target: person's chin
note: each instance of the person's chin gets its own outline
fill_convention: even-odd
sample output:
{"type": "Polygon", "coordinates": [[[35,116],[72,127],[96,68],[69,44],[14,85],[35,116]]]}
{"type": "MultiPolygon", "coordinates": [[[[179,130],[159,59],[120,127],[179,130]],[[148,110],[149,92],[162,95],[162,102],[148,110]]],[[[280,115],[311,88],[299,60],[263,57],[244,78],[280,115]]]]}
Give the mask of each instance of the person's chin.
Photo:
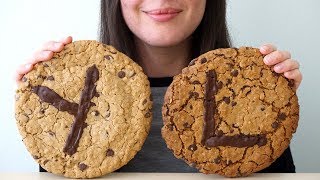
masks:
{"type": "Polygon", "coordinates": [[[175,46],[180,44],[183,40],[184,39],[171,38],[162,38],[165,36],[161,36],[157,38],[148,39],[146,42],[150,45],[156,47],[160,47],[162,48],[175,46]]]}

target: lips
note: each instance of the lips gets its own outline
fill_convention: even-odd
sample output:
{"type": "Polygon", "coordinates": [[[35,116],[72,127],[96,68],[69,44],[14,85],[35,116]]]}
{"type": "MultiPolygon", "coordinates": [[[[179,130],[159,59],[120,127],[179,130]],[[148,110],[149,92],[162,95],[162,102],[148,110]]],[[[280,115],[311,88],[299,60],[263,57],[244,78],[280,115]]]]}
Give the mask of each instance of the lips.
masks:
{"type": "Polygon", "coordinates": [[[172,8],[165,8],[161,9],[156,9],[148,11],[144,11],[149,17],[156,21],[161,22],[165,22],[169,21],[178,15],[183,10],[172,8]]]}

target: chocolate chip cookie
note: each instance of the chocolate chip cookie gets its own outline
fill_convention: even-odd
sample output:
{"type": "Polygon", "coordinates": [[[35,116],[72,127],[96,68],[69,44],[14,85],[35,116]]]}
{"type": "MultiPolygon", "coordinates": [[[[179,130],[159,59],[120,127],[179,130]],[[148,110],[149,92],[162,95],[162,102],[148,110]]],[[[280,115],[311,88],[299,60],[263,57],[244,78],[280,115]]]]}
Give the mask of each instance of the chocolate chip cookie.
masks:
{"type": "Polygon", "coordinates": [[[141,148],[149,132],[152,115],[151,110],[152,102],[150,98],[150,86],[147,77],[136,63],[113,47],[93,41],[77,41],[65,46],[64,50],[54,54],[52,60],[36,64],[33,70],[24,76],[16,92],[16,99],[15,114],[18,128],[27,149],[38,163],[49,172],[73,178],[91,178],[101,176],[114,171],[129,162],[141,148]]]}
{"type": "Polygon", "coordinates": [[[176,157],[182,159],[191,166],[196,167],[202,173],[214,173],[229,177],[245,176],[263,169],[267,167],[279,157],[289,145],[292,135],[296,131],[299,117],[299,106],[297,97],[293,86],[293,82],[287,79],[281,74],[275,73],[272,68],[263,63],[263,58],[258,49],[246,47],[238,48],[219,49],[208,52],[195,59],[175,77],[172,83],[167,90],[162,111],[164,123],[162,130],[162,135],[169,149],[171,149],[176,157]]]}

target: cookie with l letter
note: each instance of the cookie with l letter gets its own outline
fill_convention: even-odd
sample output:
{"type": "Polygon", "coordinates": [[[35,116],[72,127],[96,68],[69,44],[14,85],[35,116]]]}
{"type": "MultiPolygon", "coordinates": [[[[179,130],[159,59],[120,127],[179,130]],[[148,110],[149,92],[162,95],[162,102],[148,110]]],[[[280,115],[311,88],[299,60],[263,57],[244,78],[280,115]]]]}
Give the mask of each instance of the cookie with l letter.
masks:
{"type": "Polygon", "coordinates": [[[191,166],[196,167],[201,172],[207,174],[218,174],[223,176],[232,177],[246,176],[270,166],[284,151],[289,145],[290,141],[298,126],[299,114],[299,105],[293,82],[287,79],[281,74],[275,73],[271,67],[263,64],[263,55],[255,48],[243,47],[239,49],[235,48],[219,49],[208,52],[195,59],[175,77],[172,83],[167,90],[162,111],[164,123],[162,130],[162,135],[168,147],[176,157],[182,159],[191,166]]]}
{"type": "Polygon", "coordinates": [[[102,176],[116,170],[129,162],[141,148],[149,132],[152,115],[151,110],[152,105],[149,82],[141,67],[129,58],[112,47],[95,41],[77,41],[67,45],[60,53],[54,53],[52,60],[36,64],[33,70],[24,76],[16,92],[15,114],[17,125],[23,141],[27,149],[36,161],[49,172],[71,178],[90,178],[102,176]]]}

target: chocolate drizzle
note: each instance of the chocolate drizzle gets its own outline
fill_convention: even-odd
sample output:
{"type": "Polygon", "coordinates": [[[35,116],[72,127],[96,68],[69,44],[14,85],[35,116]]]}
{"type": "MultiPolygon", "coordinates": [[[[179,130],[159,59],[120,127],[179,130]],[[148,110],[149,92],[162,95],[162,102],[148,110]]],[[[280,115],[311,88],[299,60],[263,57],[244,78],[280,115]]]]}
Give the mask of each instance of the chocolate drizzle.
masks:
{"type": "Polygon", "coordinates": [[[34,86],[36,87],[32,87],[32,89],[33,93],[37,94],[41,100],[45,102],[50,104],[56,108],[60,111],[65,111],[72,115],[77,115],[78,105],[79,104],[70,102],[64,99],[59,95],[51,89],[47,87],[43,86],[34,86]]]}
{"type": "Polygon", "coordinates": [[[205,145],[208,147],[226,146],[239,147],[237,148],[247,147],[251,147],[255,145],[258,145],[259,147],[265,145],[267,141],[265,135],[249,135],[237,134],[239,135],[227,136],[218,136],[210,137],[210,138],[206,140],[205,145]]]}
{"type": "Polygon", "coordinates": [[[99,72],[96,66],[94,65],[87,69],[85,83],[84,88],[81,95],[80,102],[77,114],[75,117],[74,123],[73,123],[70,134],[69,134],[65,145],[63,151],[67,154],[71,155],[75,153],[77,148],[79,144],[79,141],[83,132],[83,129],[85,125],[85,121],[87,116],[87,114],[91,106],[96,105],[90,101],[95,96],[96,92],[96,86],[95,84],[99,78],[99,72]]]}
{"type": "Polygon", "coordinates": [[[205,89],[204,108],[205,106],[204,115],[203,135],[202,142],[202,144],[205,144],[205,141],[211,137],[214,136],[215,122],[214,117],[216,109],[215,98],[214,94],[215,95],[217,91],[217,87],[216,83],[217,79],[216,78],[216,74],[214,70],[209,70],[206,74],[207,81],[206,84],[205,89]]]}
{"type": "MultiPolygon", "coordinates": [[[[262,146],[266,145],[267,139],[265,134],[255,135],[250,135],[240,134],[231,136],[223,135],[223,132],[216,135],[214,134],[215,130],[215,121],[214,116],[217,111],[216,107],[215,96],[218,90],[217,83],[217,76],[214,70],[209,70],[206,74],[207,81],[205,86],[204,111],[204,120],[203,129],[202,144],[208,147],[226,146],[237,147],[241,148],[242,147],[251,147],[255,145],[262,146]]],[[[231,102],[229,98],[226,103],[228,104],[231,102]]]]}
{"type": "Polygon", "coordinates": [[[32,88],[33,92],[38,95],[41,100],[48,103],[52,105],[60,111],[66,111],[72,115],[76,117],[72,125],[72,127],[65,144],[63,151],[64,152],[69,155],[73,155],[77,150],[81,136],[82,136],[83,130],[86,126],[85,120],[86,120],[88,112],[91,106],[96,106],[91,100],[97,93],[95,84],[99,78],[99,72],[96,66],[94,65],[87,69],[86,73],[85,84],[81,94],[80,103],[72,103],[64,99],[50,88],[43,86],[36,86],[32,88]]]}

